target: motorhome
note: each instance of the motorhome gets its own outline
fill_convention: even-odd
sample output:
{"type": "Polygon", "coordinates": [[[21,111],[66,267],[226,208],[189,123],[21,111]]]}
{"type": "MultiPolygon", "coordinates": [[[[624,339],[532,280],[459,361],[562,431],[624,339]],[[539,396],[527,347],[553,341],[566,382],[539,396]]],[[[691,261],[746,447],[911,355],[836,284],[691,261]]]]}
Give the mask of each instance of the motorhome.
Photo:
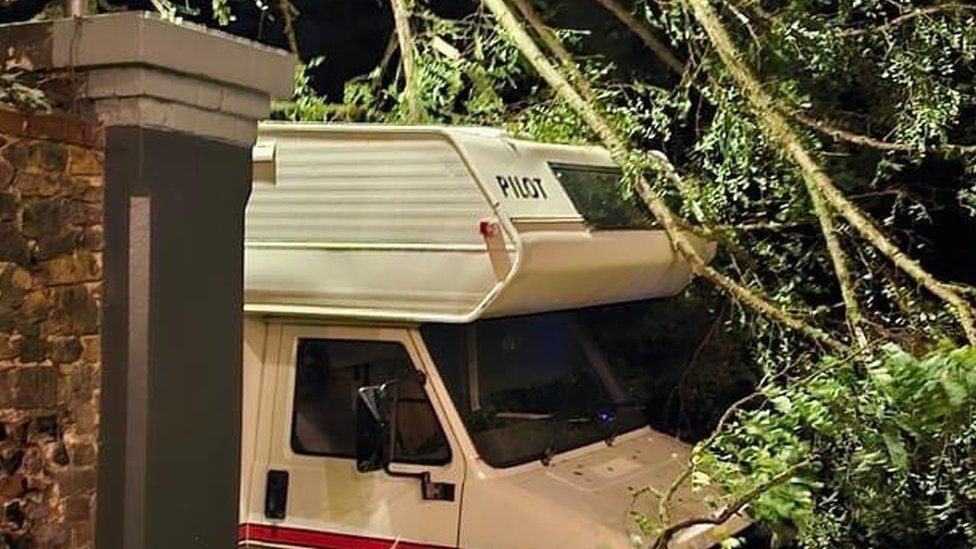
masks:
{"type": "MultiPolygon", "coordinates": [[[[691,272],[647,213],[619,192],[620,172],[605,149],[526,142],[495,129],[267,123],[261,127],[254,151],[254,183],[245,221],[245,330],[240,545],[246,547],[411,548],[627,548],[646,543],[631,513],[656,511],[654,492],[670,485],[690,456],[689,446],[648,426],[643,408],[656,370],[674,367],[674,328],[668,329],[669,300],[690,284],[691,272]],[[641,499],[632,492],[650,486],[641,499]]],[[[691,528],[676,537],[673,547],[708,547],[743,525],[691,528]]],[[[682,488],[671,516],[678,518],[708,515],[701,496],[682,488]]],[[[713,244],[690,237],[704,257],[713,254],[713,244]]]]}

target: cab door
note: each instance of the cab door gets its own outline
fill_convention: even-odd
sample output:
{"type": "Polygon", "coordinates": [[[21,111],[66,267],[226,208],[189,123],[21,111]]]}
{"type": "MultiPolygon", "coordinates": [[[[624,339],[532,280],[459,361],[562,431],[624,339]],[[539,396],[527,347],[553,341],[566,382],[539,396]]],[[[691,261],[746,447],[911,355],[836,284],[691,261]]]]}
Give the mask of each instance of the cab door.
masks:
{"type": "Polygon", "coordinates": [[[243,534],[249,546],[261,547],[265,543],[278,547],[377,548],[456,547],[464,464],[440,403],[429,388],[425,368],[405,328],[302,326],[283,326],[277,361],[273,427],[265,480],[264,517],[260,523],[246,525],[243,534]],[[356,394],[359,387],[381,384],[396,378],[399,391],[394,459],[389,471],[358,472],[356,465],[356,394]],[[422,474],[429,474],[428,482],[422,484],[422,474]]]}

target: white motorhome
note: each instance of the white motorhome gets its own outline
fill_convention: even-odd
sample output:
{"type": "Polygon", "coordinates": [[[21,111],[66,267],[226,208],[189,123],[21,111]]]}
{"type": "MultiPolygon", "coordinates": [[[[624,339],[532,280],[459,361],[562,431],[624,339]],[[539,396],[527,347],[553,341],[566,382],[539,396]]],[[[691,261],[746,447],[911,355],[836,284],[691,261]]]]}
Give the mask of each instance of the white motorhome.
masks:
{"type": "MultiPolygon", "coordinates": [[[[249,547],[409,548],[428,547],[503,548],[626,548],[642,542],[630,511],[655,511],[653,494],[634,500],[631,491],[648,485],[662,491],[689,457],[689,446],[649,428],[641,407],[655,367],[669,367],[668,333],[648,335],[641,322],[668,314],[665,298],[682,292],[692,273],[640,207],[621,199],[616,187],[621,176],[605,150],[524,142],[492,128],[268,124],[262,126],[254,154],[254,188],[246,215],[244,393],[240,546],[249,547]]],[[[675,547],[705,547],[743,526],[689,529],[676,538],[675,547]]],[[[707,514],[701,497],[682,489],[673,516],[677,518],[707,514]]],[[[712,244],[695,240],[702,254],[711,255],[712,244]]]]}

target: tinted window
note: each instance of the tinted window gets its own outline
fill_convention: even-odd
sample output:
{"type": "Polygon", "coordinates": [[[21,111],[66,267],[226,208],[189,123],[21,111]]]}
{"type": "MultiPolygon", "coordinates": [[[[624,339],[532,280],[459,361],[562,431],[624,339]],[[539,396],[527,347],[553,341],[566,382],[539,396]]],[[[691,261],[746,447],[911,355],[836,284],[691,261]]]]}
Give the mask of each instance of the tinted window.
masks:
{"type": "Polygon", "coordinates": [[[602,167],[551,163],[550,168],[570,198],[577,210],[591,228],[598,229],[647,229],[655,226],[653,217],[634,192],[625,197],[622,186],[622,174],[619,169],[602,167]]]}
{"type": "Polygon", "coordinates": [[[663,410],[710,320],[704,312],[676,298],[515,317],[483,320],[465,325],[432,324],[422,327],[422,333],[453,400],[483,460],[496,467],[506,467],[585,445],[654,423],[663,410]]]}
{"type": "Polygon", "coordinates": [[[356,397],[358,388],[398,379],[398,400],[395,460],[408,463],[443,464],[450,460],[450,452],[446,439],[406,350],[399,344],[390,342],[308,339],[301,339],[298,345],[293,421],[291,443],[295,453],[352,458],[356,455],[356,397]]]}

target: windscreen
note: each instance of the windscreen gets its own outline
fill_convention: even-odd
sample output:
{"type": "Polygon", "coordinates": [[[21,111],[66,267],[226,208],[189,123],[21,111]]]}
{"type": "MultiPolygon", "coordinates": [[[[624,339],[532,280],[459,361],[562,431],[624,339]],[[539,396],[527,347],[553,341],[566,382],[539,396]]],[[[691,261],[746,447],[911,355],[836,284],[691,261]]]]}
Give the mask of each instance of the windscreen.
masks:
{"type": "Polygon", "coordinates": [[[675,298],[480,321],[464,325],[431,324],[422,327],[422,335],[468,431],[484,460],[495,467],[508,467],[536,459],[546,460],[555,454],[615,436],[650,424],[661,414],[708,321],[701,310],[692,310],[675,298]]]}
{"type": "Polygon", "coordinates": [[[601,230],[626,229],[646,229],[654,227],[654,219],[645,206],[635,194],[625,195],[622,186],[622,172],[615,168],[555,163],[550,163],[551,170],[564,189],[577,210],[591,228],[601,230]]]}

